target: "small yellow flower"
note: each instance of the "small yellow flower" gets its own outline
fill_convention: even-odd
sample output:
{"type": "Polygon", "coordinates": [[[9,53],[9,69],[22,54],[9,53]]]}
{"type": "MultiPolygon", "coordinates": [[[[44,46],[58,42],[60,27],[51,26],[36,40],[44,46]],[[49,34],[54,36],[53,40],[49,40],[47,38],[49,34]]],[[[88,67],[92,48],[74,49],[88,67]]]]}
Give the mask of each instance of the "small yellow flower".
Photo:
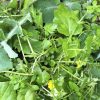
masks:
{"type": "Polygon", "coordinates": [[[51,90],[54,89],[55,85],[54,87],[54,84],[52,80],[49,80],[48,84],[48,88],[51,90]]]}
{"type": "Polygon", "coordinates": [[[87,65],[85,64],[87,63],[81,60],[77,60],[79,61],[76,61],[77,67],[76,68],[78,69],[82,67],[83,65],[87,65]]]}
{"type": "Polygon", "coordinates": [[[83,65],[81,60],[77,60],[79,61],[76,61],[77,67],[75,68],[79,68],[83,65]]]}

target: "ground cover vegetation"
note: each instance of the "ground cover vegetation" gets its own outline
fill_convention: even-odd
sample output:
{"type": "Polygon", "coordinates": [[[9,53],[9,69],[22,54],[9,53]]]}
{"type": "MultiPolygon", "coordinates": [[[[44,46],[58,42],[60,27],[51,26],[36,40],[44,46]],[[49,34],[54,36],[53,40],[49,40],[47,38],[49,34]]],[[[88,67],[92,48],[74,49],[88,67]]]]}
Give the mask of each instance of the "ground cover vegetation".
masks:
{"type": "Polygon", "coordinates": [[[98,0],[0,0],[0,100],[100,100],[100,1],[98,0]]]}

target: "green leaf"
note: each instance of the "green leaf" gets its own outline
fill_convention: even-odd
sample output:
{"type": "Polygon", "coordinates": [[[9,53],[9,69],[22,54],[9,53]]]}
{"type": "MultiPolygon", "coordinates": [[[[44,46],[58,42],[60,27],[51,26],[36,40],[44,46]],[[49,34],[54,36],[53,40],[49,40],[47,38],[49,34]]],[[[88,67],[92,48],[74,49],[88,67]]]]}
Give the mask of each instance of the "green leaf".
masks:
{"type": "Polygon", "coordinates": [[[67,9],[69,8],[64,5],[62,4],[58,6],[57,10],[55,10],[54,15],[54,23],[57,24],[57,28],[58,32],[67,36],[80,34],[82,32],[82,28],[81,24],[80,24],[76,13],[73,11],[69,9],[67,9]]]}
{"type": "Polygon", "coordinates": [[[0,82],[0,100],[8,87],[9,83],[8,85],[8,82],[0,82]]]}
{"type": "Polygon", "coordinates": [[[59,76],[57,80],[55,80],[55,85],[58,91],[59,89],[59,92],[62,88],[64,83],[64,77],[63,76],[59,76]]]}
{"type": "Polygon", "coordinates": [[[11,61],[7,55],[4,49],[2,48],[0,48],[0,71],[3,71],[8,70],[12,68],[13,68],[12,62],[11,61]]]}
{"type": "Polygon", "coordinates": [[[17,8],[17,0],[11,0],[8,5],[8,7],[13,8],[17,8]]]}
{"type": "Polygon", "coordinates": [[[10,18],[6,18],[2,20],[4,21],[1,23],[0,24],[1,26],[0,27],[7,29],[5,28],[8,27],[14,27],[17,23],[14,19],[10,18]]]}
{"type": "Polygon", "coordinates": [[[56,2],[55,4],[54,0],[49,0],[51,1],[47,0],[37,0],[37,2],[35,2],[35,6],[36,8],[41,10],[43,14],[43,19],[45,23],[51,22],[53,20],[54,14],[54,10],[56,7],[56,2]]]}
{"type": "Polygon", "coordinates": [[[31,14],[33,18],[33,20],[37,26],[38,27],[42,28],[43,27],[43,23],[42,14],[40,11],[35,9],[36,8],[31,7],[30,10],[31,14]]]}
{"type": "Polygon", "coordinates": [[[5,83],[5,84],[4,83],[0,83],[1,86],[3,86],[3,87],[1,87],[0,92],[2,95],[1,95],[1,98],[0,98],[1,100],[16,100],[16,91],[13,90],[13,86],[7,83],[5,83]],[[4,91],[4,90],[6,90],[4,91]],[[4,84],[4,85],[3,84],[4,84]]]}
{"type": "Polygon", "coordinates": [[[5,42],[7,41],[2,41],[1,44],[6,52],[10,58],[14,58],[18,57],[18,54],[14,52],[10,46],[5,42]]]}
{"type": "Polygon", "coordinates": [[[3,31],[6,37],[10,32],[8,31],[11,30],[15,31],[11,28],[14,28],[17,24],[17,23],[14,19],[8,18],[4,18],[2,21],[2,23],[0,23],[0,27],[3,31]]]}
{"type": "Polygon", "coordinates": [[[48,83],[48,81],[50,78],[49,72],[48,74],[45,70],[41,73],[42,74],[37,77],[37,82],[40,84],[45,84],[47,81],[48,83]]]}
{"type": "Polygon", "coordinates": [[[40,89],[39,88],[38,85],[32,85],[32,89],[35,91],[40,89]]]}
{"type": "Polygon", "coordinates": [[[34,27],[30,26],[27,25],[25,28],[24,30],[23,28],[23,33],[31,39],[31,40],[38,41],[39,39],[40,32],[34,29],[34,27]]]}
{"type": "Polygon", "coordinates": [[[17,95],[17,100],[25,100],[25,97],[26,91],[21,91],[21,88],[17,95]]]}
{"type": "Polygon", "coordinates": [[[40,75],[41,77],[42,72],[41,68],[38,66],[34,66],[34,73],[39,76],[40,75]]]}
{"type": "Polygon", "coordinates": [[[74,82],[70,81],[69,80],[69,85],[71,89],[75,91],[78,95],[82,95],[80,93],[80,89],[79,88],[74,82]]]}
{"type": "Polygon", "coordinates": [[[24,10],[28,9],[28,7],[36,1],[38,0],[24,0],[24,4],[23,8],[24,10]]]}
{"type": "Polygon", "coordinates": [[[10,78],[6,77],[8,76],[0,75],[0,82],[3,82],[10,81],[10,78]]]}
{"type": "Polygon", "coordinates": [[[78,55],[80,52],[81,51],[79,47],[80,47],[80,44],[78,39],[74,40],[76,39],[72,40],[69,40],[65,39],[67,40],[62,40],[62,48],[64,52],[68,58],[72,58],[78,55]]]}
{"type": "MultiPolygon", "coordinates": [[[[6,99],[9,100],[16,100],[16,91],[13,90],[8,92],[11,92],[8,98],[6,99]]],[[[13,88],[12,87],[12,89],[13,89],[13,88]]]]}
{"type": "Polygon", "coordinates": [[[30,89],[26,92],[25,96],[25,100],[36,100],[36,97],[34,92],[30,89]]]}
{"type": "Polygon", "coordinates": [[[5,37],[4,33],[2,29],[0,29],[0,41],[4,40],[5,38],[5,37]]]}
{"type": "Polygon", "coordinates": [[[17,96],[17,100],[25,100],[25,96],[21,94],[18,94],[17,96]]]}
{"type": "Polygon", "coordinates": [[[18,22],[14,27],[8,34],[6,40],[7,41],[13,37],[14,35],[19,34],[23,35],[22,32],[22,30],[21,25],[24,24],[28,19],[31,23],[32,21],[32,19],[29,12],[28,14],[27,14],[18,21],[18,22]]]}
{"type": "Polygon", "coordinates": [[[60,0],[53,0],[57,3],[55,4],[59,4],[60,2],[60,0]]]}
{"type": "Polygon", "coordinates": [[[91,52],[93,41],[93,37],[94,36],[91,35],[87,36],[87,37],[85,41],[85,49],[87,50],[87,54],[90,54],[91,52]]]}
{"type": "MultiPolygon", "coordinates": [[[[93,65],[93,68],[92,66],[90,70],[93,76],[94,77],[96,77],[100,78],[100,68],[97,66],[93,65]]],[[[97,63],[97,65],[98,65],[98,64],[97,63]]]]}
{"type": "Polygon", "coordinates": [[[81,10],[81,4],[80,3],[76,1],[77,2],[68,1],[66,1],[63,3],[71,9],[76,10],[81,10]]]}
{"type": "Polygon", "coordinates": [[[51,44],[50,40],[44,39],[43,42],[43,49],[46,49],[51,46],[51,44]]]}
{"type": "Polygon", "coordinates": [[[57,25],[50,23],[48,25],[47,23],[44,27],[45,31],[45,35],[48,36],[50,33],[52,35],[55,31],[57,27],[57,25]]]}
{"type": "MultiPolygon", "coordinates": [[[[27,41],[22,39],[21,38],[21,43],[23,50],[24,53],[26,54],[30,54],[31,52],[27,41]]],[[[21,50],[18,40],[15,40],[14,45],[13,44],[14,48],[15,48],[19,51],[17,52],[21,52],[21,50]]]]}
{"type": "Polygon", "coordinates": [[[14,85],[14,90],[20,89],[19,88],[19,83],[18,83],[14,85]]]}
{"type": "Polygon", "coordinates": [[[32,45],[33,49],[36,53],[41,53],[43,49],[42,45],[42,41],[30,41],[32,45]]]}
{"type": "Polygon", "coordinates": [[[44,83],[49,82],[47,81],[51,78],[50,77],[49,73],[44,70],[42,73],[42,83],[44,83]]]}
{"type": "Polygon", "coordinates": [[[97,26],[96,35],[94,39],[95,43],[97,46],[98,47],[100,47],[100,25],[98,28],[97,26]]]}

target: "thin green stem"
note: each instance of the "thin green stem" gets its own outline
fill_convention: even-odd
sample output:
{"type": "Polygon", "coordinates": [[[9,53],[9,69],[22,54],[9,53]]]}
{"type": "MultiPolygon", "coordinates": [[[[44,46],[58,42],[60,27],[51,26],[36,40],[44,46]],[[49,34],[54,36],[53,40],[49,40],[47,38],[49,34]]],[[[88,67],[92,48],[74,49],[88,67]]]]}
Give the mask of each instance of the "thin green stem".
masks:
{"type": "Polygon", "coordinates": [[[18,35],[17,35],[19,43],[22,53],[25,63],[27,64],[27,61],[24,54],[23,47],[22,47],[20,39],[18,35]]]}
{"type": "Polygon", "coordinates": [[[63,67],[61,67],[61,68],[74,78],[78,79],[76,80],[81,80],[81,79],[74,75],[63,67]]]}
{"type": "Polygon", "coordinates": [[[22,73],[15,72],[9,71],[1,71],[0,73],[7,73],[19,75],[26,76],[31,76],[35,74],[22,73]]]}
{"type": "Polygon", "coordinates": [[[75,63],[75,61],[61,61],[63,60],[59,61],[59,60],[56,62],[63,63],[75,63]]]}
{"type": "Polygon", "coordinates": [[[60,56],[60,58],[57,62],[57,68],[56,66],[53,72],[53,75],[56,71],[58,67],[58,73],[59,71],[59,67],[60,61],[61,61],[63,57],[63,52],[60,56]]]}
{"type": "Polygon", "coordinates": [[[71,93],[63,97],[63,98],[67,98],[66,99],[75,92],[73,90],[71,93]]]}
{"type": "Polygon", "coordinates": [[[28,38],[27,37],[27,41],[31,51],[33,55],[36,53],[34,52],[31,44],[28,38]]]}
{"type": "Polygon", "coordinates": [[[84,18],[87,14],[87,11],[81,18],[78,23],[80,23],[84,18]]]}
{"type": "Polygon", "coordinates": [[[22,17],[22,15],[11,15],[9,16],[0,16],[0,18],[4,18],[15,17],[22,17]]]}
{"type": "Polygon", "coordinates": [[[48,93],[50,94],[48,95],[51,95],[50,91],[46,89],[46,88],[42,86],[42,89],[46,91],[48,93]]]}
{"type": "Polygon", "coordinates": [[[38,56],[37,55],[37,59],[36,57],[35,60],[33,64],[32,71],[33,72],[34,67],[38,61],[39,58],[43,55],[47,53],[47,51],[46,51],[42,53],[38,56]]]}

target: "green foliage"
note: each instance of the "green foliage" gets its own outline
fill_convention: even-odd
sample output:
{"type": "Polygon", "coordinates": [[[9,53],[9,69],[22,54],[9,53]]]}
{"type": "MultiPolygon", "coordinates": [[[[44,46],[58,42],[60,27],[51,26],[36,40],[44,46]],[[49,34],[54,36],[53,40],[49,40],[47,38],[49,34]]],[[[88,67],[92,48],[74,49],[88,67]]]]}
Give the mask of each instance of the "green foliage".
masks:
{"type": "Polygon", "coordinates": [[[12,1],[5,0],[1,0],[0,3],[0,100],[59,100],[99,100],[100,98],[100,39],[100,14],[99,16],[100,9],[99,0],[80,0],[82,1],[76,0],[64,0],[61,3],[60,0],[10,0],[12,1]]]}
{"type": "Polygon", "coordinates": [[[76,12],[72,11],[67,7],[62,4],[61,5],[60,4],[55,12],[54,23],[56,23],[58,27],[57,30],[58,28],[58,32],[63,34],[67,36],[76,35],[82,33],[82,27],[78,19],[76,12]]]}
{"type": "Polygon", "coordinates": [[[36,1],[35,6],[36,8],[41,10],[43,14],[43,19],[45,23],[51,22],[53,19],[54,13],[53,15],[54,10],[57,6],[56,7],[56,2],[53,1],[55,0],[49,0],[51,1],[47,0],[37,0],[37,3],[36,1]]]}
{"type": "Polygon", "coordinates": [[[11,61],[3,48],[0,48],[0,71],[9,70],[11,68],[13,68],[12,62],[11,61]]]}

